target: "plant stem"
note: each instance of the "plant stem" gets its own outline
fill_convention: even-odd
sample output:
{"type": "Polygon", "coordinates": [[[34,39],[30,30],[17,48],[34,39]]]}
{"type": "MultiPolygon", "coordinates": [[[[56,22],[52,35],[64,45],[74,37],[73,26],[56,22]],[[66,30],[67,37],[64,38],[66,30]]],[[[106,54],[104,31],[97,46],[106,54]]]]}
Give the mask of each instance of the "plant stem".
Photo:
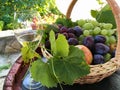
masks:
{"type": "Polygon", "coordinates": [[[55,72],[53,61],[54,60],[51,60],[52,64],[52,67],[53,73],[58,82],[60,86],[61,90],[63,90],[63,89],[62,85],[61,85],[59,80],[55,72]]]}

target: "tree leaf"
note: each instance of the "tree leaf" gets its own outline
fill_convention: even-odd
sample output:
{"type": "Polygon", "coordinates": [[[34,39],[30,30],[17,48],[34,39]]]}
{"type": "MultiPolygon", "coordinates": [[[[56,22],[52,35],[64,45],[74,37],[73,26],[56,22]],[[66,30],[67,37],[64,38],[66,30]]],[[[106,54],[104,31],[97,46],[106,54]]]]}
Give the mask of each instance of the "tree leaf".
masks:
{"type": "MultiPolygon", "coordinates": [[[[84,58],[84,55],[82,51],[77,48],[73,46],[69,48],[71,49],[70,50],[69,57],[62,58],[62,59],[54,57],[50,59],[53,59],[53,62],[55,73],[58,78],[60,82],[64,82],[66,84],[72,85],[76,79],[77,79],[88,74],[89,72],[89,66],[88,66],[83,58],[84,58]]],[[[50,64],[52,64],[51,61],[52,60],[49,60],[50,64]]]]}
{"type": "Polygon", "coordinates": [[[69,50],[69,45],[64,35],[60,34],[58,34],[58,37],[56,41],[56,55],[62,57],[68,56],[69,50]]]}
{"type": "Polygon", "coordinates": [[[33,79],[38,82],[41,82],[42,85],[48,87],[48,88],[51,87],[56,87],[57,86],[57,82],[54,76],[55,75],[52,75],[50,71],[51,71],[49,68],[49,67],[48,63],[44,63],[44,62],[38,59],[38,60],[33,62],[31,68],[31,74],[33,79]]]}

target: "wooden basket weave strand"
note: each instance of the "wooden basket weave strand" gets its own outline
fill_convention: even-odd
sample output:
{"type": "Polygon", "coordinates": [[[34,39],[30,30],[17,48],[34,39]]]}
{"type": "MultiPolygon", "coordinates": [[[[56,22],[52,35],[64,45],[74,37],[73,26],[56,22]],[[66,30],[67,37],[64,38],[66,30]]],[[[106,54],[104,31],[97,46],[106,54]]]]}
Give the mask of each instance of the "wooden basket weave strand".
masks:
{"type": "MultiPolygon", "coordinates": [[[[120,66],[120,9],[118,5],[115,0],[106,0],[110,6],[114,15],[116,21],[117,27],[118,38],[117,43],[116,52],[115,57],[110,60],[107,62],[103,64],[94,65],[90,65],[90,73],[88,75],[77,80],[75,80],[75,83],[86,84],[90,84],[98,82],[107,77],[111,75],[116,71],[117,71],[120,66]]],[[[78,0],[72,0],[72,1],[68,8],[66,15],[67,18],[70,19],[71,13],[74,6],[77,1],[78,0]]],[[[52,57],[51,56],[46,50],[45,48],[42,48],[43,55],[48,58],[52,57]]]]}

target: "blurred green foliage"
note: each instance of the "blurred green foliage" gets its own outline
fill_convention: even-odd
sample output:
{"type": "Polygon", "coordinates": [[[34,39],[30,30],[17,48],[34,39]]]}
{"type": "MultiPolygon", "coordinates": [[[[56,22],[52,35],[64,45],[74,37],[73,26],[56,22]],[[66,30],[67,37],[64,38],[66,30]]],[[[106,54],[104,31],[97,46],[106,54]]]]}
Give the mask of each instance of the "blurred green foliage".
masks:
{"type": "Polygon", "coordinates": [[[3,30],[12,29],[13,29],[13,18],[14,12],[26,10],[35,10],[39,11],[41,15],[44,15],[48,13],[59,14],[60,14],[60,13],[56,6],[55,1],[56,0],[0,0],[0,21],[3,21],[4,23],[4,25],[3,30]]]}
{"type": "Polygon", "coordinates": [[[4,22],[2,21],[0,21],[0,32],[3,28],[4,22]]]}

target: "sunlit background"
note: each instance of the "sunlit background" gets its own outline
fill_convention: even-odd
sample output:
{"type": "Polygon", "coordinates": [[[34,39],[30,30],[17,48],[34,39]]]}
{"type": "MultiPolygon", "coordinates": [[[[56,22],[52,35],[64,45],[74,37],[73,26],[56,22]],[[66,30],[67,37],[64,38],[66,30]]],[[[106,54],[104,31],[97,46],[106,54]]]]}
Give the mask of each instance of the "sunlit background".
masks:
{"type": "MultiPolygon", "coordinates": [[[[101,5],[98,4],[97,0],[78,0],[76,4],[73,9],[71,16],[72,20],[75,21],[82,18],[83,19],[93,19],[90,14],[90,10],[93,9],[95,10],[96,8],[97,10],[100,9],[101,5]]],[[[56,0],[56,4],[59,10],[65,15],[69,5],[71,4],[69,3],[73,0],[56,0]]],[[[119,5],[120,5],[120,0],[116,0],[119,5]]],[[[102,2],[107,3],[106,0],[101,0],[102,2]]]]}

